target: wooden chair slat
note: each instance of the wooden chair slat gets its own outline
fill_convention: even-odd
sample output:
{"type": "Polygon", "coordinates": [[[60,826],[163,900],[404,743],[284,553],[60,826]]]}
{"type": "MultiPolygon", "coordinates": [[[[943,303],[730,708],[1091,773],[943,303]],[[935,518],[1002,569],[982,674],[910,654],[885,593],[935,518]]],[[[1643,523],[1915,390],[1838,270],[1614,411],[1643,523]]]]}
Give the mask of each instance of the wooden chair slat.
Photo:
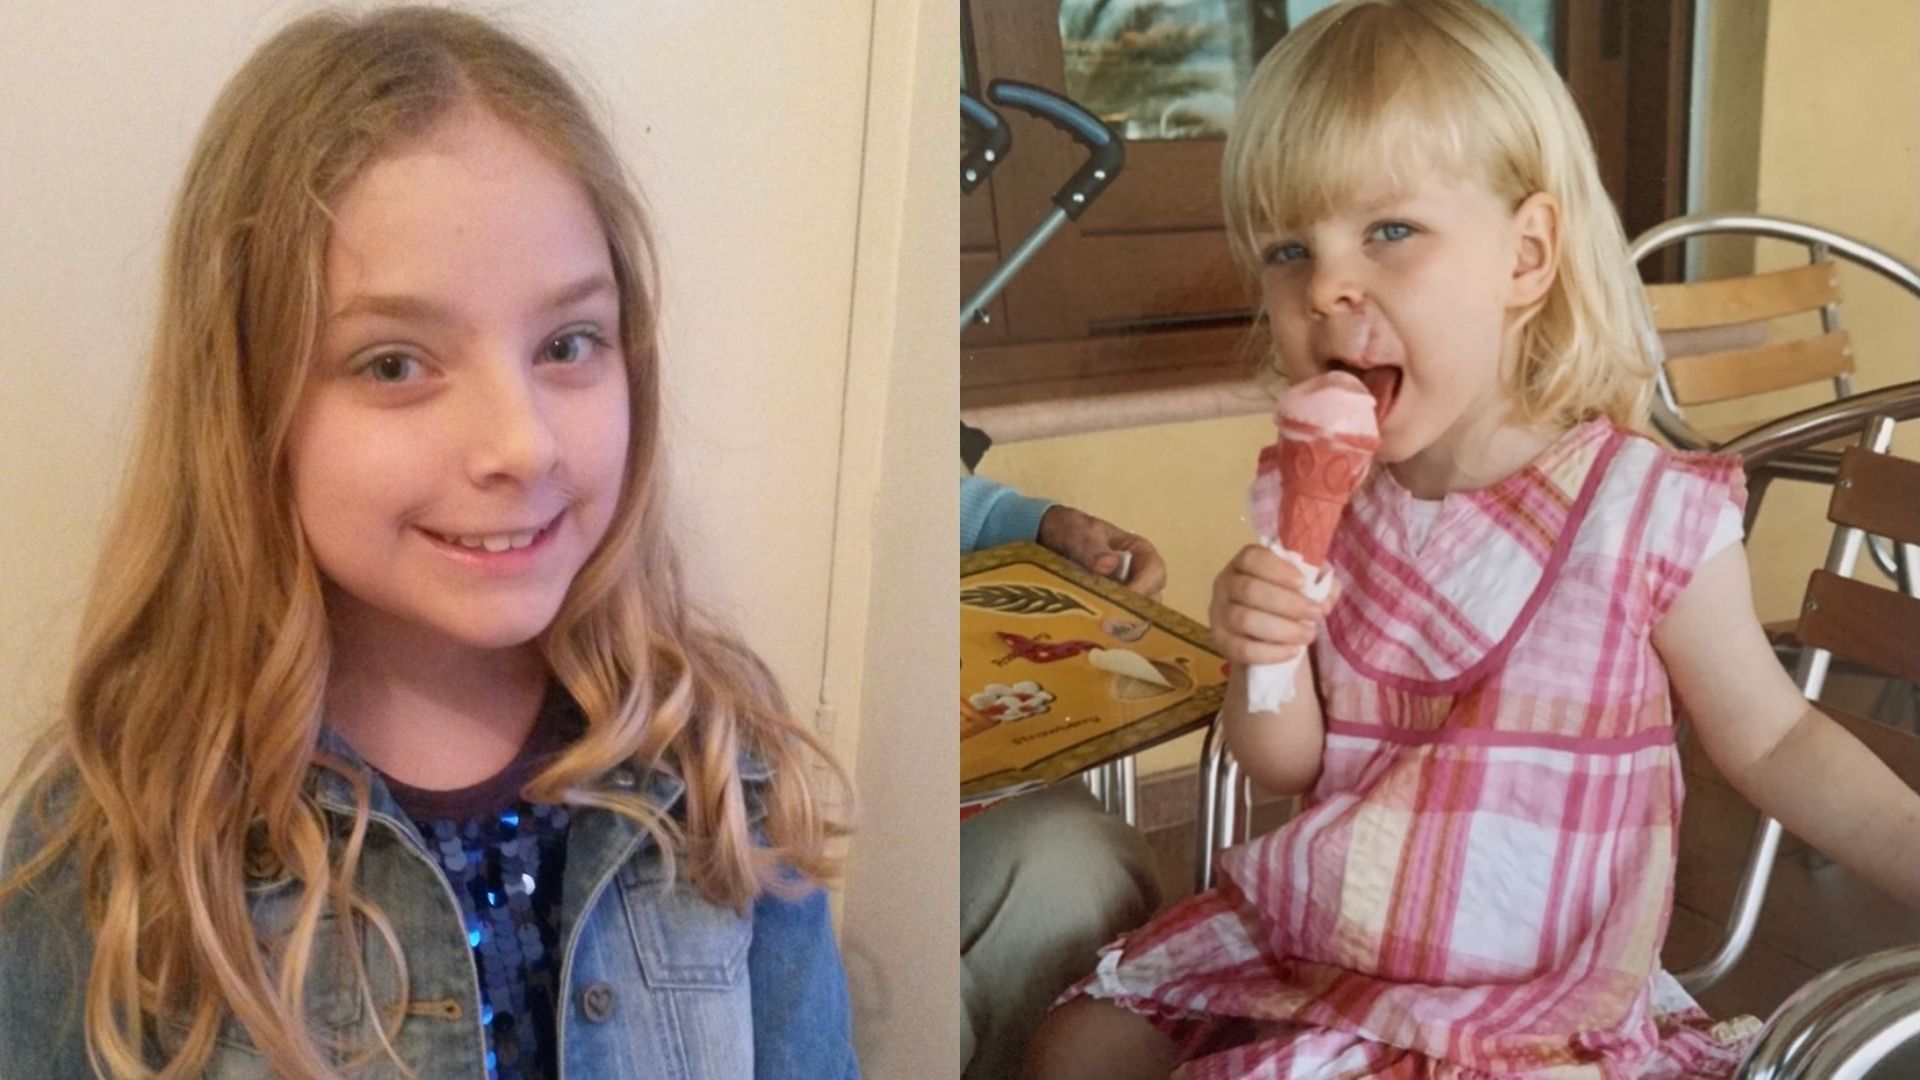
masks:
{"type": "Polygon", "coordinates": [[[1663,331],[1659,335],[1662,353],[1666,358],[1671,358],[1761,347],[1768,343],[1768,326],[1763,322],[1730,324],[1696,329],[1663,331]]]}
{"type": "Polygon", "coordinates": [[[1671,358],[1665,362],[1664,369],[1675,398],[1682,406],[1720,401],[1812,383],[1854,370],[1850,341],[1845,330],[1830,334],[1755,348],[1671,358]]]}
{"type": "Polygon", "coordinates": [[[1875,535],[1887,537],[1909,544],[1920,544],[1920,462],[1873,452],[1857,445],[1846,449],[1842,456],[1838,480],[1829,509],[1829,519],[1838,524],[1857,527],[1875,535]]]}
{"type": "Polygon", "coordinates": [[[1920,682],[1920,600],[1821,570],[1813,572],[1799,625],[1799,637],[1806,646],[1825,649],[1903,681],[1920,682]]]}
{"type": "Polygon", "coordinates": [[[1784,270],[1709,281],[1645,287],[1655,326],[1659,331],[1682,330],[1772,319],[1814,310],[1840,299],[1838,270],[1831,261],[1822,261],[1784,270]]]}

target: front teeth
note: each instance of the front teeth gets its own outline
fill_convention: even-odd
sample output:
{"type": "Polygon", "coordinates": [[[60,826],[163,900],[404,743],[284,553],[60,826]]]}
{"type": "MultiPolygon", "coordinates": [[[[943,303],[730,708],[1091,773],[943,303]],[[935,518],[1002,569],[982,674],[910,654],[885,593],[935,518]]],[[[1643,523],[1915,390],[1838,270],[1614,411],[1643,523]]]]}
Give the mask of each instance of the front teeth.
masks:
{"type": "Polygon", "coordinates": [[[445,538],[461,546],[473,549],[483,549],[490,553],[500,553],[512,549],[520,549],[528,547],[539,534],[539,529],[519,532],[486,536],[469,536],[447,537],[445,538]]]}

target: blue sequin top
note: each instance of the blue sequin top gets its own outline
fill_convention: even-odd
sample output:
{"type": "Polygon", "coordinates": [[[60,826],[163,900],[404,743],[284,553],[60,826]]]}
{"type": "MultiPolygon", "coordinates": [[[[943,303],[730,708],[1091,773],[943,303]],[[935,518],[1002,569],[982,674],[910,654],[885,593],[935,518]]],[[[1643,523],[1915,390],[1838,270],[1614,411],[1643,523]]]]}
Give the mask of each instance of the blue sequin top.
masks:
{"type": "Polygon", "coordinates": [[[532,804],[520,796],[521,786],[576,732],[577,712],[563,694],[551,694],[524,747],[498,774],[469,787],[450,791],[422,790],[387,777],[387,784],[448,879],[459,902],[479,977],[482,1025],[488,1042],[487,1073],[490,1080],[533,1080],[557,1075],[558,914],[570,814],[565,806],[532,804]]]}

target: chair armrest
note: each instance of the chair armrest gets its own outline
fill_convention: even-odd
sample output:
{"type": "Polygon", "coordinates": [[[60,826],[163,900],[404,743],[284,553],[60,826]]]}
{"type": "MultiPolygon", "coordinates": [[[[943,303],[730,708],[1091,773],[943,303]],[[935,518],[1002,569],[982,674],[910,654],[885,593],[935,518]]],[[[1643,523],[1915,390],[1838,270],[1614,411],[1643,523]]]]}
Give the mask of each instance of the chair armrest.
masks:
{"type": "Polygon", "coordinates": [[[1739,1080],[1787,1080],[1791,1078],[1860,1078],[1904,1045],[1920,1037],[1920,945],[1909,945],[1860,957],[1834,967],[1791,996],[1773,1015],[1736,1073],[1739,1080]]]}
{"type": "Polygon", "coordinates": [[[1865,392],[1788,415],[1753,429],[1721,445],[1720,451],[1740,455],[1749,471],[1764,467],[1832,439],[1862,430],[1869,420],[1883,416],[1899,421],[1920,418],[1920,381],[1912,381],[1865,392]]]}
{"type": "Polygon", "coordinates": [[[1770,479],[1794,480],[1831,486],[1837,479],[1840,455],[1832,451],[1811,449],[1776,456],[1749,469],[1749,476],[1765,476],[1770,479]]]}
{"type": "Polygon", "coordinates": [[[1693,237],[1715,234],[1751,235],[1825,247],[1830,252],[1879,274],[1916,297],[1920,297],[1920,269],[1891,254],[1857,239],[1808,223],[1772,216],[1734,212],[1710,212],[1674,219],[1655,226],[1634,239],[1629,246],[1629,258],[1636,265],[1657,250],[1693,237]]]}

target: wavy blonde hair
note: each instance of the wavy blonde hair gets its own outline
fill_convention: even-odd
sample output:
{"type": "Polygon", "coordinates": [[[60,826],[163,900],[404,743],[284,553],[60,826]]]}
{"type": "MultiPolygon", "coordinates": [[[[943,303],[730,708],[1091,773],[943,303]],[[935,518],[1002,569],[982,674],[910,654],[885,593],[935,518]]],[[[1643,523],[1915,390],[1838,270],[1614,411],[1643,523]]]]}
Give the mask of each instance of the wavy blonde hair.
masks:
{"type": "Polygon", "coordinates": [[[1654,365],[1637,332],[1649,317],[1618,216],[1603,187],[1585,123],[1548,59],[1507,19],[1478,0],[1348,0],[1319,13],[1288,33],[1257,67],[1237,111],[1226,145],[1222,173],[1224,211],[1235,256],[1257,275],[1263,239],[1331,215],[1353,192],[1385,181],[1403,187],[1427,170],[1482,183],[1513,208],[1535,193],[1548,193],[1559,206],[1559,253],[1556,277],[1544,299],[1517,319],[1518,360],[1505,376],[1520,421],[1566,424],[1602,415],[1626,427],[1642,427],[1650,403],[1654,365]]]}
{"type": "MultiPolygon", "coordinates": [[[[616,154],[561,71],[484,20],[441,9],[407,6],[363,16],[326,13],[298,20],[261,47],[223,90],[198,141],[171,221],[142,427],[89,597],[60,726],[42,738],[10,788],[31,784],[52,840],[0,885],[0,899],[67,859],[81,883],[94,950],[83,997],[88,1054],[96,1070],[115,1077],[198,1076],[227,1016],[243,1026],[278,1076],[335,1077],[329,1053],[307,1025],[303,990],[320,918],[330,907],[341,926],[381,936],[405,988],[405,955],[388,919],[354,885],[370,812],[365,774],[317,750],[330,641],[320,579],[288,495],[287,434],[316,349],[330,206],[372,158],[468,104],[491,110],[580,179],[601,219],[617,282],[632,418],[626,487],[606,534],[537,643],[552,672],[584,712],[586,733],[528,784],[529,799],[605,809],[638,822],[710,899],[743,909],[761,890],[797,888],[783,866],[817,882],[834,872],[826,844],[842,831],[817,783],[846,778],[789,710],[765,666],[688,603],[664,523],[652,251],[643,210],[616,154]],[[295,922],[285,940],[261,941],[247,909],[244,869],[250,854],[278,861],[298,884],[295,922]],[[679,821],[636,794],[597,782],[622,763],[672,771],[687,785],[679,821]],[[315,766],[345,775],[358,796],[350,832],[335,844],[307,781],[315,766]],[[772,768],[757,844],[737,760],[755,753],[772,768]],[[142,1052],[164,1031],[167,1057],[156,1070],[142,1052]]],[[[383,1054],[404,1069],[390,1044],[409,1003],[374,1001],[358,949],[352,949],[362,1013],[379,1019],[356,1064],[383,1054]]]]}

